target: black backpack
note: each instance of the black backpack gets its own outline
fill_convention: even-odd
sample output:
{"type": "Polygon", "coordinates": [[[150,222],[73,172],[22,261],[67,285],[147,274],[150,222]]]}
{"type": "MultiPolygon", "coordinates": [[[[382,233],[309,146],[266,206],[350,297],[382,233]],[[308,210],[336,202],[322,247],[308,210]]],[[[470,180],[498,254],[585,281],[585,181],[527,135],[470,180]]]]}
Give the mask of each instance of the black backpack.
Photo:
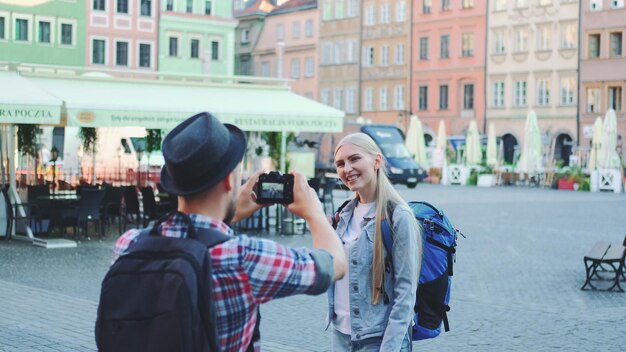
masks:
{"type": "Polygon", "coordinates": [[[186,214],[179,213],[186,221],[188,228],[188,238],[163,237],[159,232],[160,220],[151,229],[143,229],[136,242],[129,247],[127,254],[123,255],[111,266],[102,283],[101,293],[95,330],[96,342],[99,351],[121,352],[126,351],[220,351],[218,340],[215,309],[212,297],[212,280],[207,280],[212,272],[209,248],[232,238],[214,229],[195,229],[190,218],[186,214]]]}

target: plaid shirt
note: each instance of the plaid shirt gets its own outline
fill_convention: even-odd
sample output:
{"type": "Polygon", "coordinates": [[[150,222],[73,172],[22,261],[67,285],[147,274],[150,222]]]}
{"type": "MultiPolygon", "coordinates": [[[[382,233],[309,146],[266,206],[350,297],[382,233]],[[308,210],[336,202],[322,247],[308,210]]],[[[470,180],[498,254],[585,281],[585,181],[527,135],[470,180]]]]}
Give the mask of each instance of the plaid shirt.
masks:
{"type": "MultiPolygon", "coordinates": [[[[216,306],[219,341],[223,351],[245,351],[251,341],[257,317],[257,306],[273,299],[301,293],[318,294],[324,292],[332,280],[332,258],[327,252],[305,249],[293,249],[276,243],[272,241],[240,235],[210,249],[212,263],[213,297],[216,306]]],[[[172,215],[161,226],[162,235],[170,237],[187,237],[187,229],[184,222],[179,215],[172,215]]],[[[228,235],[233,235],[233,230],[221,221],[204,216],[192,214],[190,216],[196,228],[214,228],[228,235]]],[[[115,245],[113,263],[134,242],[141,230],[133,229],[123,234],[115,245]]],[[[254,344],[254,351],[260,351],[260,340],[254,344]]]]}

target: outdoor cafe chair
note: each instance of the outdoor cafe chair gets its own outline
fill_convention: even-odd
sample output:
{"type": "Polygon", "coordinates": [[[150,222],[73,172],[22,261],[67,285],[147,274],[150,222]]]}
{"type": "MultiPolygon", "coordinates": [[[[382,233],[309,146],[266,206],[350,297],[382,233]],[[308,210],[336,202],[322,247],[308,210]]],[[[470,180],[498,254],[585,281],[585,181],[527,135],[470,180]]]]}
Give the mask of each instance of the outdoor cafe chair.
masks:
{"type": "Polygon", "coordinates": [[[125,219],[123,229],[124,231],[126,228],[126,223],[129,219],[129,215],[134,215],[134,220],[138,227],[141,223],[141,213],[139,199],[136,186],[124,186],[124,193],[123,197],[124,203],[124,217],[125,219]]]}
{"type": "Polygon", "coordinates": [[[103,202],[103,207],[102,209],[103,213],[104,229],[106,234],[106,229],[107,225],[112,219],[117,218],[118,223],[119,227],[119,234],[123,233],[122,232],[122,203],[124,192],[124,187],[105,186],[105,192],[103,202]]]}
{"type": "Polygon", "coordinates": [[[169,203],[165,202],[157,203],[155,197],[153,188],[148,186],[140,188],[142,196],[143,211],[142,218],[143,222],[143,226],[147,226],[150,221],[157,219],[168,212],[170,207],[169,203]]]}
{"type": "Polygon", "coordinates": [[[101,213],[105,191],[104,189],[97,189],[85,188],[81,190],[80,197],[76,206],[68,209],[69,210],[63,220],[63,227],[73,226],[77,242],[80,242],[81,235],[83,232],[87,234],[88,224],[93,222],[100,239],[103,237],[103,220],[101,213]]]}

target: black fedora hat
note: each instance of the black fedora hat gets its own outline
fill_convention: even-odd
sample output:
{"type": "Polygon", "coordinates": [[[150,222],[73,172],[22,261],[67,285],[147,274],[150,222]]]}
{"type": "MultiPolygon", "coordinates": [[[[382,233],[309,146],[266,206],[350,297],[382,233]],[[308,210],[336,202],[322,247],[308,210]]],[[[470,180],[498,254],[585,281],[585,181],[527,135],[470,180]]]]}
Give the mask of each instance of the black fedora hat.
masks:
{"type": "Polygon", "coordinates": [[[165,163],[161,171],[161,183],[164,189],[169,193],[182,196],[195,194],[208,189],[216,184],[230,173],[243,158],[246,148],[246,138],[244,133],[234,125],[223,124],[216,118],[209,113],[203,112],[189,118],[178,125],[164,138],[162,149],[165,163]]]}

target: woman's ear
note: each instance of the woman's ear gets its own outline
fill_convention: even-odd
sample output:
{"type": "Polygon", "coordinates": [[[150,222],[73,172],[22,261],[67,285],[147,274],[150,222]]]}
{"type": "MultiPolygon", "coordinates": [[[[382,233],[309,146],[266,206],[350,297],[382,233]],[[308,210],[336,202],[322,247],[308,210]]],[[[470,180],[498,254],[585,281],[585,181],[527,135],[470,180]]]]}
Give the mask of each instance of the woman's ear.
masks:
{"type": "Polygon", "coordinates": [[[381,154],[377,154],[375,160],[375,165],[374,163],[375,169],[377,171],[381,168],[382,162],[382,156],[381,154]]]}

